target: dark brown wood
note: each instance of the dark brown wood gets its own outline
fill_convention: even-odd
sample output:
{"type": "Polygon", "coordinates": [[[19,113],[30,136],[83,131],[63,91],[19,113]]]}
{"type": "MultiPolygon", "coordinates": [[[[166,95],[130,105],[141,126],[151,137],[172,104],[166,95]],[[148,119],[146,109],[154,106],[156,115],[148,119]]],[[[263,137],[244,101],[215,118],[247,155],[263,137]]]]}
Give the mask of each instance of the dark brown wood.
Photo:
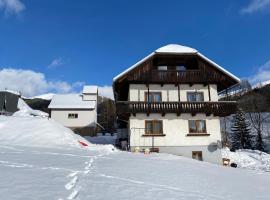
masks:
{"type": "Polygon", "coordinates": [[[181,85],[177,84],[178,90],[178,100],[180,103],[181,98],[180,100],[180,86],[181,85]]]}
{"type": "Polygon", "coordinates": [[[185,136],[210,136],[210,134],[204,133],[190,133],[185,136]]]}
{"type": "Polygon", "coordinates": [[[161,113],[159,114],[166,113],[194,113],[192,114],[203,113],[208,115],[212,114],[218,116],[227,116],[235,112],[237,108],[237,103],[232,101],[208,102],[150,102],[130,102],[127,101],[123,102],[116,102],[117,109],[117,113],[119,114],[126,113],[134,113],[132,114],[141,113],[161,113]]]}
{"type": "Polygon", "coordinates": [[[162,137],[166,136],[166,134],[143,134],[142,137],[162,137]]]}

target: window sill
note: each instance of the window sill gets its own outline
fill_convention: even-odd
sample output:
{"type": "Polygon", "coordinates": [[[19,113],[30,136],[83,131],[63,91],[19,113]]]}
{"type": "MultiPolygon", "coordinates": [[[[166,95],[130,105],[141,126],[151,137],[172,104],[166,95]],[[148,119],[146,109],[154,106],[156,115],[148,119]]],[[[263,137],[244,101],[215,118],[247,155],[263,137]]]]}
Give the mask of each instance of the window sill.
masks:
{"type": "Polygon", "coordinates": [[[166,136],[166,134],[143,134],[142,137],[162,137],[166,136]]]}
{"type": "Polygon", "coordinates": [[[210,134],[206,133],[190,133],[185,136],[210,136],[210,134]]]}

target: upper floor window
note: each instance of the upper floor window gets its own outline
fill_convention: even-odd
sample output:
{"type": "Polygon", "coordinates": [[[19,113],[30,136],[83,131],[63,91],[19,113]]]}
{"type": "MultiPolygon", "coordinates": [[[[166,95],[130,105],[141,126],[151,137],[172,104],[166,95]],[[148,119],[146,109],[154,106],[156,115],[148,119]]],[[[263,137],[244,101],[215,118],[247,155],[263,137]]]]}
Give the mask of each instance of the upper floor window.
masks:
{"type": "Polygon", "coordinates": [[[206,133],[206,121],[204,120],[191,120],[187,121],[189,122],[189,133],[206,133]]]}
{"type": "Polygon", "coordinates": [[[158,66],[157,69],[161,71],[165,71],[169,68],[166,66],[158,66]]]}
{"type": "Polygon", "coordinates": [[[161,92],[149,92],[149,95],[148,92],[145,92],[145,101],[148,102],[160,102],[162,101],[161,92]]]}
{"type": "Polygon", "coordinates": [[[69,113],[68,115],[68,119],[74,119],[78,118],[78,114],[76,113],[69,113]]]}
{"type": "Polygon", "coordinates": [[[149,120],[145,121],[145,134],[148,135],[146,134],[150,135],[148,134],[152,135],[150,134],[158,135],[162,135],[163,133],[163,125],[161,120],[149,120]]]}
{"type": "Polygon", "coordinates": [[[204,101],[204,93],[202,92],[187,92],[187,101],[190,102],[197,102],[204,101]]]}
{"type": "Polygon", "coordinates": [[[176,68],[177,71],[186,71],[186,67],[183,65],[177,65],[176,68]]]}

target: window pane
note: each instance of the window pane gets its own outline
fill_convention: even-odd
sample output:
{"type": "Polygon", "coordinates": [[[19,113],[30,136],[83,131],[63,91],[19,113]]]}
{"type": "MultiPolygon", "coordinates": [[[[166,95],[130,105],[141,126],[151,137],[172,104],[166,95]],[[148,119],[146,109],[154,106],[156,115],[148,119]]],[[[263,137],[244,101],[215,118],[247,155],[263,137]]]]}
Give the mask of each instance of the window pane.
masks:
{"type": "Polygon", "coordinates": [[[187,99],[189,102],[193,102],[204,101],[204,99],[203,92],[188,92],[187,95],[187,99]]]}
{"type": "Polygon", "coordinates": [[[158,70],[167,70],[167,66],[158,66],[158,70]]]}
{"type": "Polygon", "coordinates": [[[176,70],[179,71],[185,71],[186,69],[186,67],[182,65],[178,65],[177,67],[176,65],[176,70]]]}
{"type": "Polygon", "coordinates": [[[146,122],[146,128],[145,126],[146,130],[146,134],[151,134],[153,132],[152,128],[153,130],[152,123],[153,122],[146,122]]]}
{"type": "Polygon", "coordinates": [[[202,92],[197,92],[196,95],[196,101],[204,101],[204,97],[202,92]]]}
{"type": "Polygon", "coordinates": [[[154,94],[153,95],[153,102],[161,102],[161,93],[156,93],[154,94]]]}
{"type": "Polygon", "coordinates": [[[189,120],[189,132],[192,133],[196,133],[196,125],[194,120],[189,120]]]}
{"type": "Polygon", "coordinates": [[[154,131],[152,131],[156,134],[161,134],[162,132],[162,125],[160,121],[155,121],[154,124],[154,131]]]}
{"type": "Polygon", "coordinates": [[[192,92],[188,92],[187,95],[187,99],[189,102],[193,102],[196,101],[196,97],[194,93],[192,92]]]}
{"type": "Polygon", "coordinates": [[[198,120],[196,121],[197,123],[196,122],[197,127],[197,131],[200,133],[205,133],[206,132],[206,128],[205,121],[203,120],[198,120]]]}

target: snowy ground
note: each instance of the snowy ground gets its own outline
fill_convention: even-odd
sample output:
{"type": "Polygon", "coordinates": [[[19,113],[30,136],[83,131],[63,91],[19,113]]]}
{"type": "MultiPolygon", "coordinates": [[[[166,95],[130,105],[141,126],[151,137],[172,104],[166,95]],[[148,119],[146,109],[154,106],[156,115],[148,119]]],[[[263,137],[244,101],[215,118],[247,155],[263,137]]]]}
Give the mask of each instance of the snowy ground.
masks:
{"type": "Polygon", "coordinates": [[[102,147],[98,149],[90,147],[88,150],[76,148],[72,149],[58,149],[0,145],[0,152],[1,156],[0,163],[0,188],[1,198],[8,199],[94,199],[136,199],[140,200],[145,199],[190,199],[194,200],[201,199],[213,200],[222,199],[269,199],[269,194],[270,174],[254,171],[239,169],[228,168],[175,156],[163,154],[153,154],[149,155],[110,151],[110,148],[102,147]]]}
{"type": "Polygon", "coordinates": [[[222,150],[222,154],[224,158],[228,158],[230,159],[230,163],[236,163],[239,168],[249,169],[253,170],[257,170],[261,171],[270,172],[270,154],[256,150],[250,150],[246,149],[238,150],[235,152],[230,152],[228,148],[222,150]]]}
{"type": "Polygon", "coordinates": [[[63,127],[54,121],[39,117],[0,117],[0,199],[25,199],[29,200],[68,199],[123,200],[129,199],[136,200],[162,199],[179,200],[194,200],[203,199],[207,200],[262,199],[268,200],[270,195],[270,173],[255,170],[235,169],[197,161],[183,157],[164,154],[153,154],[149,155],[115,151],[111,145],[94,145],[88,143],[89,147],[84,147],[79,144],[78,140],[86,142],[83,138],[74,135],[70,130],[63,127]]]}

